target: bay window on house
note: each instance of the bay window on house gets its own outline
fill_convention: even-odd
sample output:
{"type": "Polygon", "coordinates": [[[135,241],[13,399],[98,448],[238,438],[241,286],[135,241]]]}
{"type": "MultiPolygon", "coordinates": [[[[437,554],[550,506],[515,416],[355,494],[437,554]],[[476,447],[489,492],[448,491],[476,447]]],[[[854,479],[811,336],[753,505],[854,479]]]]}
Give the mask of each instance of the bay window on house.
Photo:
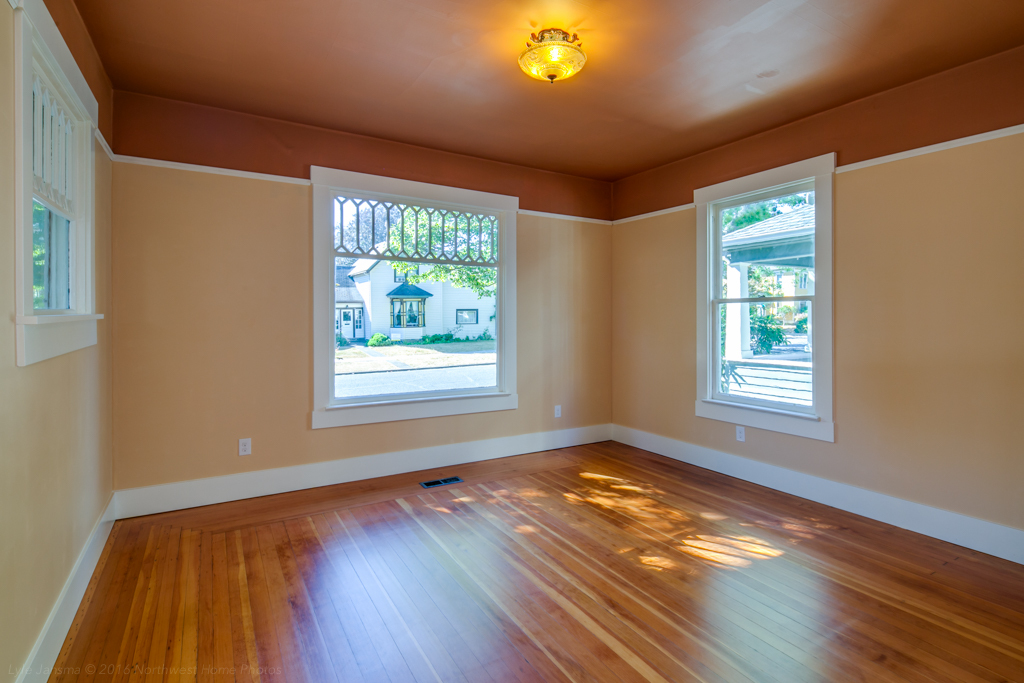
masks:
{"type": "Polygon", "coordinates": [[[391,327],[395,328],[418,327],[424,327],[426,322],[425,317],[425,309],[426,297],[432,296],[431,294],[424,292],[425,296],[421,298],[391,298],[392,310],[392,322],[391,327]]]}

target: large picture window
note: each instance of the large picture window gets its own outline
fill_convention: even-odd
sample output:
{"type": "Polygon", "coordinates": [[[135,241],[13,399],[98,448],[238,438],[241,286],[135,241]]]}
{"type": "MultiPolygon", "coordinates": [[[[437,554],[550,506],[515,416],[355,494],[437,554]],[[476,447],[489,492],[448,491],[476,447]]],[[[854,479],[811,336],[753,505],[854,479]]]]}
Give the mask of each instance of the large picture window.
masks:
{"type": "Polygon", "coordinates": [[[315,167],[311,173],[314,189],[314,394],[313,427],[326,427],[517,408],[515,373],[515,218],[519,203],[516,198],[315,167]],[[495,312],[489,320],[469,328],[453,323],[468,302],[495,312]],[[358,328],[337,317],[340,306],[365,311],[358,328]]]}
{"type": "Polygon", "coordinates": [[[827,440],[833,439],[831,389],[831,187],[834,164],[832,154],[697,191],[699,247],[698,416],[827,440]]]}

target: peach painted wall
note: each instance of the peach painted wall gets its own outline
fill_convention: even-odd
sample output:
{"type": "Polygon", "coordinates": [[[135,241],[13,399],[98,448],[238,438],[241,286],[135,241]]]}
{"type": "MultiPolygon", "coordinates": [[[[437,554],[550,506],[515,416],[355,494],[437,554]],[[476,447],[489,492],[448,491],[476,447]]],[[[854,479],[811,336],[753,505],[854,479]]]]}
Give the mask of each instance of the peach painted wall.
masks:
{"type": "Polygon", "coordinates": [[[1024,232],[1019,197],[1024,181],[1024,135],[1017,135],[836,175],[834,227],[835,299],[835,444],[747,428],[745,444],[736,441],[732,424],[695,417],[695,210],[688,210],[617,225],[613,229],[613,418],[616,423],[1017,528],[1024,528],[1024,452],[1019,433],[1024,407],[1024,288],[1021,283],[1024,232]]]}
{"type": "MultiPolygon", "coordinates": [[[[11,671],[23,665],[94,526],[109,501],[112,490],[111,436],[111,343],[109,318],[98,323],[99,344],[25,367],[15,366],[15,265],[13,47],[8,41],[0,51],[0,202],[0,302],[0,450],[0,574],[0,680],[15,680],[11,671]]],[[[110,267],[110,201],[111,161],[96,147],[96,231],[97,311],[109,316],[111,308],[110,267]]],[[[0,35],[13,35],[13,12],[6,2],[0,5],[0,35]]]]}
{"type": "Polygon", "coordinates": [[[611,417],[610,377],[611,226],[528,216],[518,218],[518,410],[312,431],[311,250],[311,189],[306,186],[120,163],[114,163],[114,289],[115,321],[114,397],[115,487],[120,489],[450,443],[607,423],[611,417]],[[253,455],[237,457],[237,438],[252,437],[253,455]],[[563,418],[553,418],[553,405],[563,405],[563,418]]]}

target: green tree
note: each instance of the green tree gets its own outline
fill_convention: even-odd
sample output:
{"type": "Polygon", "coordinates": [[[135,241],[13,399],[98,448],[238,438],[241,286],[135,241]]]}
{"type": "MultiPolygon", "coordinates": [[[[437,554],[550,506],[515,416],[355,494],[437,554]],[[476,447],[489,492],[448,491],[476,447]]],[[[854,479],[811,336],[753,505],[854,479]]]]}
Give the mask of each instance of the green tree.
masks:
{"type": "Polygon", "coordinates": [[[813,199],[813,193],[801,193],[728,208],[723,210],[721,214],[721,222],[723,234],[727,234],[744,227],[763,221],[799,206],[811,203],[813,199]]]}
{"type": "Polygon", "coordinates": [[[497,277],[497,269],[488,267],[442,264],[434,264],[425,272],[416,274],[418,263],[395,261],[391,263],[396,272],[405,274],[407,281],[412,284],[427,281],[442,282],[446,281],[457,287],[470,289],[476,293],[479,298],[493,297],[496,293],[497,277]]]}
{"type": "Polygon", "coordinates": [[[769,354],[776,345],[786,344],[786,338],[781,319],[771,311],[760,305],[752,306],[750,318],[750,329],[751,345],[758,354],[769,354]]]}

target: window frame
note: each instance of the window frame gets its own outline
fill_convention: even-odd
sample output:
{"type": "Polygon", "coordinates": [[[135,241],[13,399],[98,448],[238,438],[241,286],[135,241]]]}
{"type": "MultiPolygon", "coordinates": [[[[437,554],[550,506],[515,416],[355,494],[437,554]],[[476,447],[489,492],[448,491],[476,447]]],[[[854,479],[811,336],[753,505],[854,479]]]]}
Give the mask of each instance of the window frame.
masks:
{"type": "MultiPolygon", "coordinates": [[[[406,283],[409,273],[401,273],[398,271],[393,269],[393,275],[394,283],[406,283]]],[[[416,270],[411,274],[418,275],[419,273],[419,266],[417,263],[416,270]]]]}
{"type": "Polygon", "coordinates": [[[94,133],[98,120],[98,104],[47,9],[42,0],[26,0],[23,7],[15,10],[15,229],[16,364],[25,366],[93,345],[98,342],[97,323],[104,316],[96,313],[95,281],[94,186],[94,133]],[[56,98],[74,124],[70,147],[74,154],[71,209],[56,207],[50,199],[35,192],[33,132],[33,85],[37,77],[56,98]],[[33,205],[37,201],[69,221],[69,309],[35,309],[34,304],[33,271],[33,205]]]}
{"type": "Polygon", "coordinates": [[[456,309],[455,316],[456,316],[455,321],[456,326],[461,325],[479,325],[479,309],[466,309],[456,309]],[[474,315],[474,322],[468,322],[460,323],[458,318],[460,313],[464,313],[467,312],[472,312],[474,315]]]}
{"type": "Polygon", "coordinates": [[[832,244],[833,222],[833,183],[835,167],[835,154],[828,154],[696,190],[694,194],[696,212],[697,262],[696,389],[695,416],[825,441],[834,442],[833,401],[833,253],[832,244]],[[747,203],[786,194],[792,187],[813,181],[815,197],[815,288],[812,307],[813,387],[813,406],[807,412],[740,400],[732,400],[716,395],[715,384],[717,374],[712,366],[715,362],[718,327],[712,323],[711,316],[717,310],[714,304],[720,285],[720,240],[715,213],[724,206],[747,203]]]}
{"type": "Polygon", "coordinates": [[[311,421],[313,429],[454,415],[517,409],[516,376],[516,222],[519,200],[515,197],[327,168],[311,166],[313,214],[313,403],[311,421]],[[442,208],[483,210],[499,217],[500,231],[497,297],[497,378],[496,387],[367,397],[334,401],[332,390],[335,340],[333,335],[334,269],[333,201],[336,196],[352,193],[370,199],[381,199],[442,208]]]}

